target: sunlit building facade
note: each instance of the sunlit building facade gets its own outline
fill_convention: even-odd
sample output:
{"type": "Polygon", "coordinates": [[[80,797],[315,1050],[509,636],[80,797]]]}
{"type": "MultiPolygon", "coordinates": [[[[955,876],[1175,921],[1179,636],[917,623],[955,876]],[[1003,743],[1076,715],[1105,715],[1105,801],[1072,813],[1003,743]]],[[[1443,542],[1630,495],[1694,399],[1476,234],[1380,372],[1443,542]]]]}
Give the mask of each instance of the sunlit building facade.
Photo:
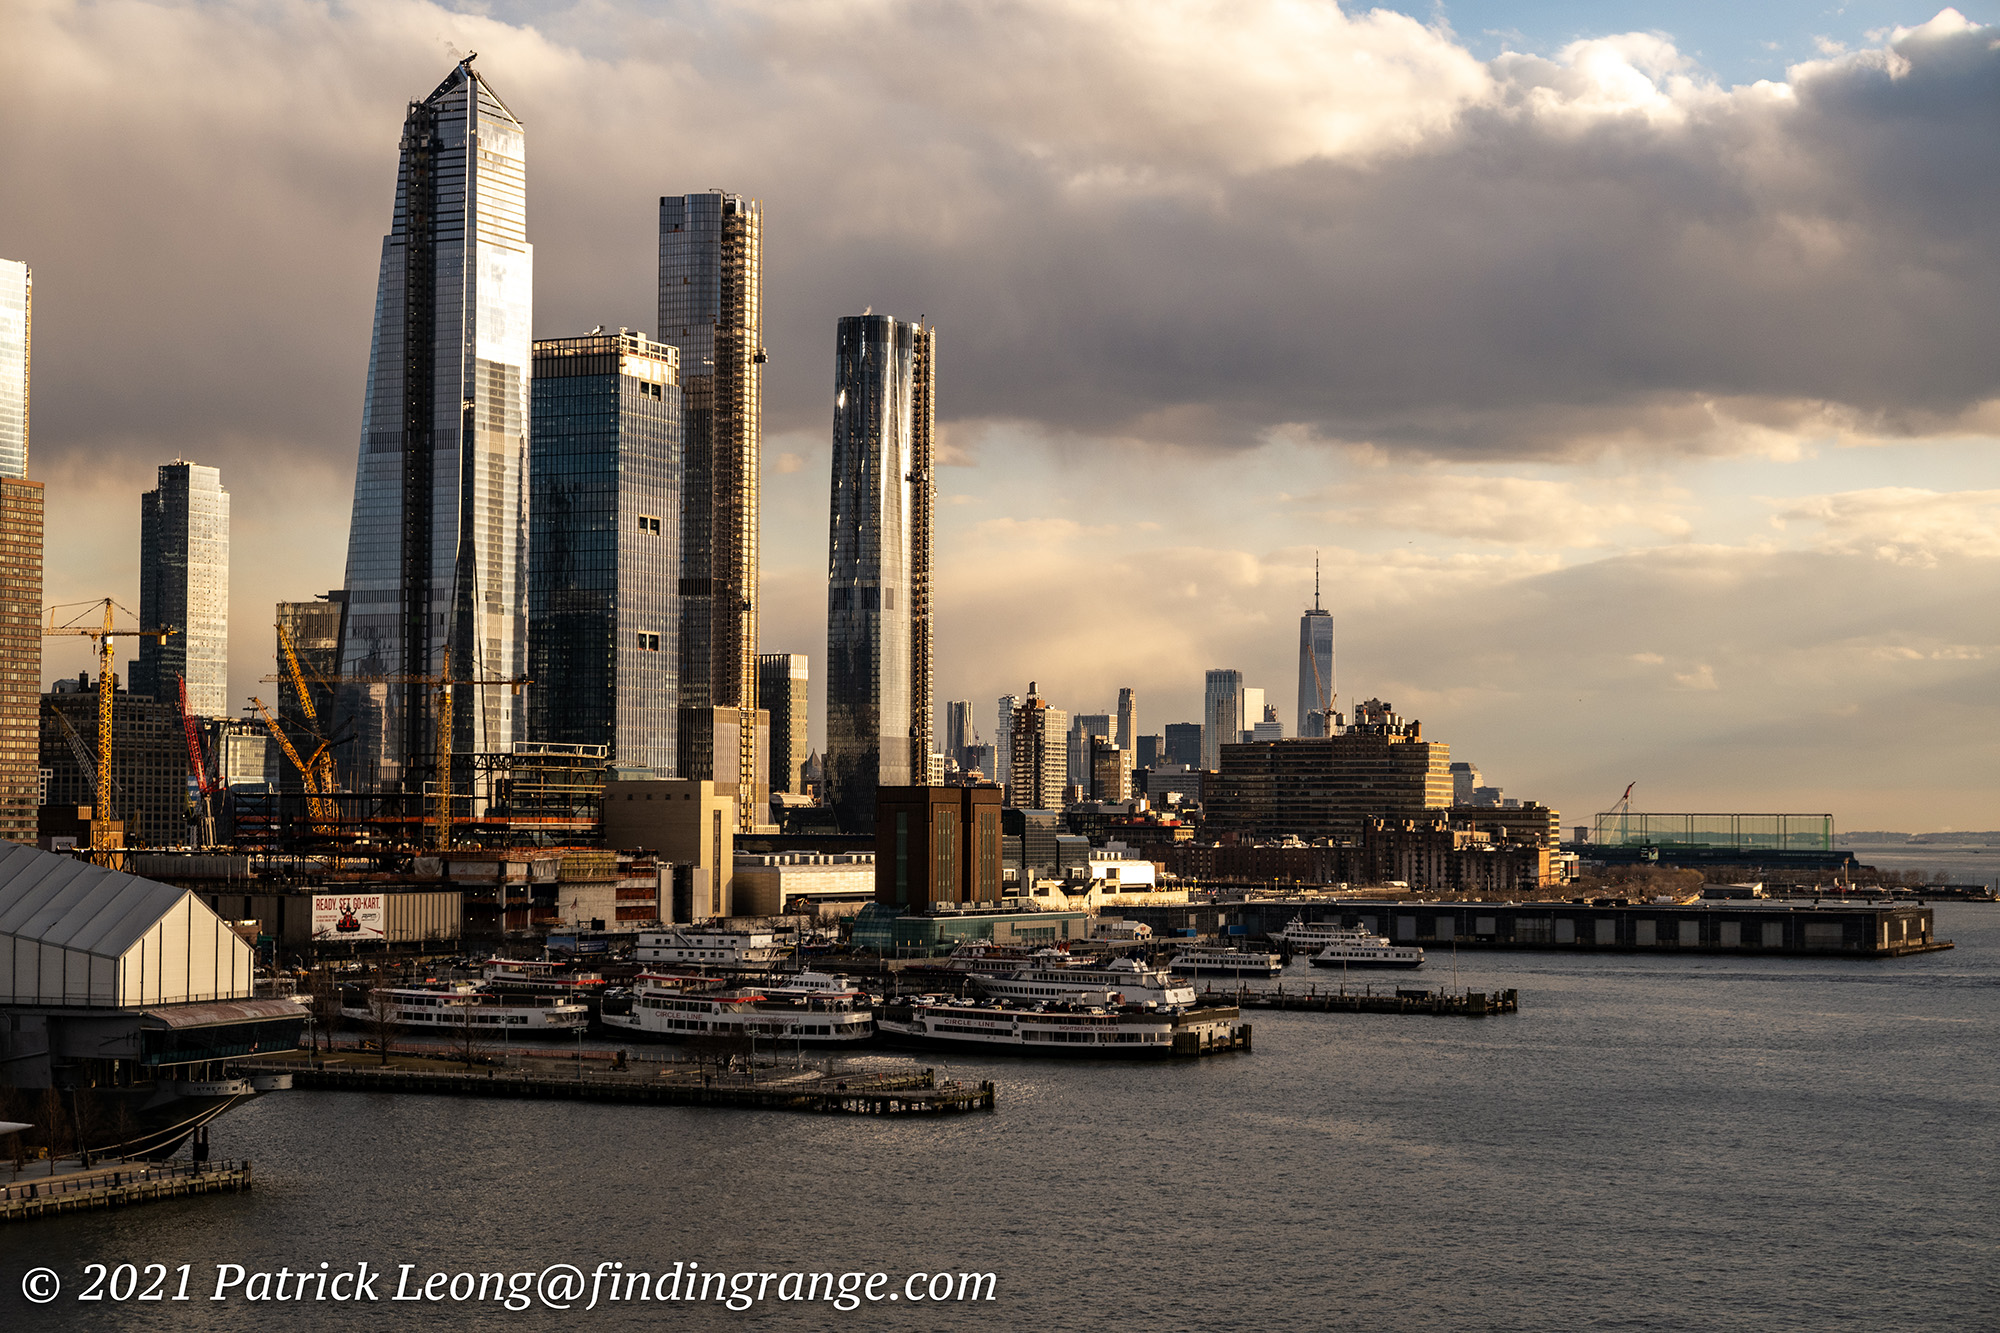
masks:
{"type": "MultiPolygon", "coordinates": [[[[347,561],[348,610],[341,650],[342,674],[511,679],[526,669],[527,460],[532,312],[532,249],[526,237],[525,128],[467,58],[405,116],[392,231],[384,238],[347,561]]],[[[436,738],[432,690],[421,683],[357,685],[352,705],[358,728],[347,781],[363,786],[420,782],[432,772],[436,738]]],[[[460,688],[453,693],[453,752],[507,752],[523,731],[523,696],[510,688],[460,688]]]]}
{"type": "Polygon", "coordinates": [[[26,263],[0,259],[0,839],[33,843],[37,834],[37,808],[41,801],[38,719],[42,682],[43,484],[26,479],[29,448],[32,326],[32,272],[26,263]]]}
{"type": "Polygon", "coordinates": [[[596,334],[534,343],[530,460],[529,675],[542,687],[531,689],[529,731],[532,741],[604,746],[614,762],[676,777],[680,474],[683,409],[674,348],[632,333],[596,334]]]}
{"type": "Polygon", "coordinates": [[[188,713],[206,718],[230,715],[227,676],[230,496],[220,483],[219,469],[178,460],[158,467],[158,487],[142,496],[139,617],[142,629],[171,628],[168,638],[142,638],[130,673],[133,693],[177,703],[180,680],[186,680],[188,713]]]}

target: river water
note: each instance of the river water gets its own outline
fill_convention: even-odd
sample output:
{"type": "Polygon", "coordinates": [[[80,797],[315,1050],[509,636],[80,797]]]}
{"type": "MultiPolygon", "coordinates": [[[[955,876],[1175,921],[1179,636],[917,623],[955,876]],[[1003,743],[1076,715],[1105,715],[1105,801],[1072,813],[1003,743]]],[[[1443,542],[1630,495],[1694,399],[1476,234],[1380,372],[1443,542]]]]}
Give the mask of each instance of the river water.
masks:
{"type": "MultiPolygon", "coordinates": [[[[1120,1330],[1989,1329],[1999,1326],[2000,906],[1941,905],[1936,916],[1957,950],[1888,961],[1459,954],[1459,984],[1522,992],[1520,1015],[1482,1019],[1257,1013],[1255,1052],[1175,1066],[952,1061],[951,1074],[1000,1082],[996,1114],[924,1121],[301,1092],[263,1097],[217,1123],[216,1154],[256,1160],[254,1191],[0,1228],[0,1329],[139,1329],[597,1327],[1120,1330]],[[589,1313],[503,1312],[490,1302],[392,1303],[394,1272],[524,1271],[603,1261],[656,1271],[690,1260],[710,1269],[887,1272],[992,1271],[996,1299],[959,1305],[879,1301],[850,1312],[771,1299],[738,1314],[716,1305],[604,1303],[589,1313]],[[377,1304],[76,1303],[85,1264],[193,1264],[192,1296],[210,1294],[216,1264],[337,1270],[363,1260],[392,1274],[377,1304]],[[18,1294],[24,1269],[54,1267],[66,1291],[40,1308],[18,1294]]],[[[1425,981],[1449,982],[1454,959],[1432,951],[1425,981]]]]}

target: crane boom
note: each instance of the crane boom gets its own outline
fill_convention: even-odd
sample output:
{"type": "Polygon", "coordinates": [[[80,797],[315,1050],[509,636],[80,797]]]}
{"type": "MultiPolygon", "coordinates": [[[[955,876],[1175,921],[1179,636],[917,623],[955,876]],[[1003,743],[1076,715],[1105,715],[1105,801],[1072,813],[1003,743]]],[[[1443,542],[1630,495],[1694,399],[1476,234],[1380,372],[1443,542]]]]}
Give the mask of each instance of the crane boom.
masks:
{"type": "Polygon", "coordinates": [[[49,608],[50,620],[43,630],[44,636],[79,636],[92,638],[99,661],[98,698],[98,745],[91,839],[93,860],[109,863],[115,850],[108,822],[101,813],[110,808],[113,743],[115,637],[166,639],[179,631],[165,627],[154,630],[116,630],[114,618],[116,603],[109,597],[87,603],[73,604],[104,608],[102,628],[72,623],[58,626],[55,622],[56,607],[49,608]]]}
{"type": "Polygon", "coordinates": [[[337,816],[333,802],[318,789],[313,765],[302,759],[273,716],[260,699],[253,696],[251,701],[262,717],[269,732],[276,740],[285,756],[301,774],[305,790],[309,816],[317,833],[332,834],[337,816]]]}

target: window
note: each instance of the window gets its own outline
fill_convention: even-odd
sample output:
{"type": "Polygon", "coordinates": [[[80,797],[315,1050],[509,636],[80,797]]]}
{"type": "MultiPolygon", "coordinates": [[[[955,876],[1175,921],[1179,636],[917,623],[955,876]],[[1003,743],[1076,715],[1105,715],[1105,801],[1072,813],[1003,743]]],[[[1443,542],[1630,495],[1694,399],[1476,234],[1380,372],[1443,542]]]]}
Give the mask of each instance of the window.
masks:
{"type": "Polygon", "coordinates": [[[657,535],[662,532],[661,521],[659,517],[642,514],[638,516],[638,530],[642,533],[657,535]]]}
{"type": "Polygon", "coordinates": [[[636,636],[639,650],[644,651],[657,652],[661,650],[661,635],[654,633],[638,632],[636,636]]]}

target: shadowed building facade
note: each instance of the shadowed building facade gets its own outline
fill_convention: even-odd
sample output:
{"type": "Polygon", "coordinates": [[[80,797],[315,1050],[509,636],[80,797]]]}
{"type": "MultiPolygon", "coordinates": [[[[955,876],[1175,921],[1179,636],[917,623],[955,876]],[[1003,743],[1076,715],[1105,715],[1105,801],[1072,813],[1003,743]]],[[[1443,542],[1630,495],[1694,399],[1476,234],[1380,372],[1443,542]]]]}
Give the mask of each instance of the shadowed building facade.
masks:
{"type": "Polygon", "coordinates": [[[759,707],[769,717],[769,791],[802,796],[804,792],[803,769],[808,756],[809,663],[805,654],[762,654],[759,659],[759,707]]]}
{"type": "Polygon", "coordinates": [[[1452,803],[1449,746],[1422,740],[1420,722],[1405,722],[1386,705],[1373,699],[1356,710],[1356,723],[1332,737],[1240,743],[1221,747],[1221,768],[1211,787],[1203,793],[1208,831],[1257,838],[1359,838],[1370,818],[1447,817],[1452,803]]]}
{"type": "Polygon", "coordinates": [[[840,319],[837,334],[828,581],[828,646],[826,660],[826,760],[828,795],[844,830],[863,831],[874,827],[875,788],[921,785],[928,775],[933,731],[930,600],[933,484],[935,330],[873,314],[840,319]]]}
{"type": "Polygon", "coordinates": [[[880,788],[875,814],[876,903],[915,913],[939,905],[999,904],[1003,885],[1002,792],[995,786],[893,786],[880,788]]]}
{"type": "MultiPolygon", "coordinates": [[[[348,611],[341,650],[341,672],[348,675],[432,675],[446,670],[457,679],[520,677],[526,669],[526,479],[532,304],[532,250],[526,235],[525,129],[467,57],[425,98],[409,105],[404,124],[392,227],[383,244],[347,564],[348,611]]],[[[347,782],[357,787],[416,785],[436,766],[432,690],[423,684],[396,683],[357,687],[349,703],[357,728],[347,782]]],[[[522,697],[507,688],[453,690],[453,753],[507,752],[523,732],[522,697]]]]}
{"type": "Polygon", "coordinates": [[[530,691],[529,735],[536,742],[605,746],[611,761],[676,776],[678,581],[682,404],[675,349],[633,333],[596,334],[535,342],[534,346],[530,457],[529,674],[540,686],[530,691]]]}

